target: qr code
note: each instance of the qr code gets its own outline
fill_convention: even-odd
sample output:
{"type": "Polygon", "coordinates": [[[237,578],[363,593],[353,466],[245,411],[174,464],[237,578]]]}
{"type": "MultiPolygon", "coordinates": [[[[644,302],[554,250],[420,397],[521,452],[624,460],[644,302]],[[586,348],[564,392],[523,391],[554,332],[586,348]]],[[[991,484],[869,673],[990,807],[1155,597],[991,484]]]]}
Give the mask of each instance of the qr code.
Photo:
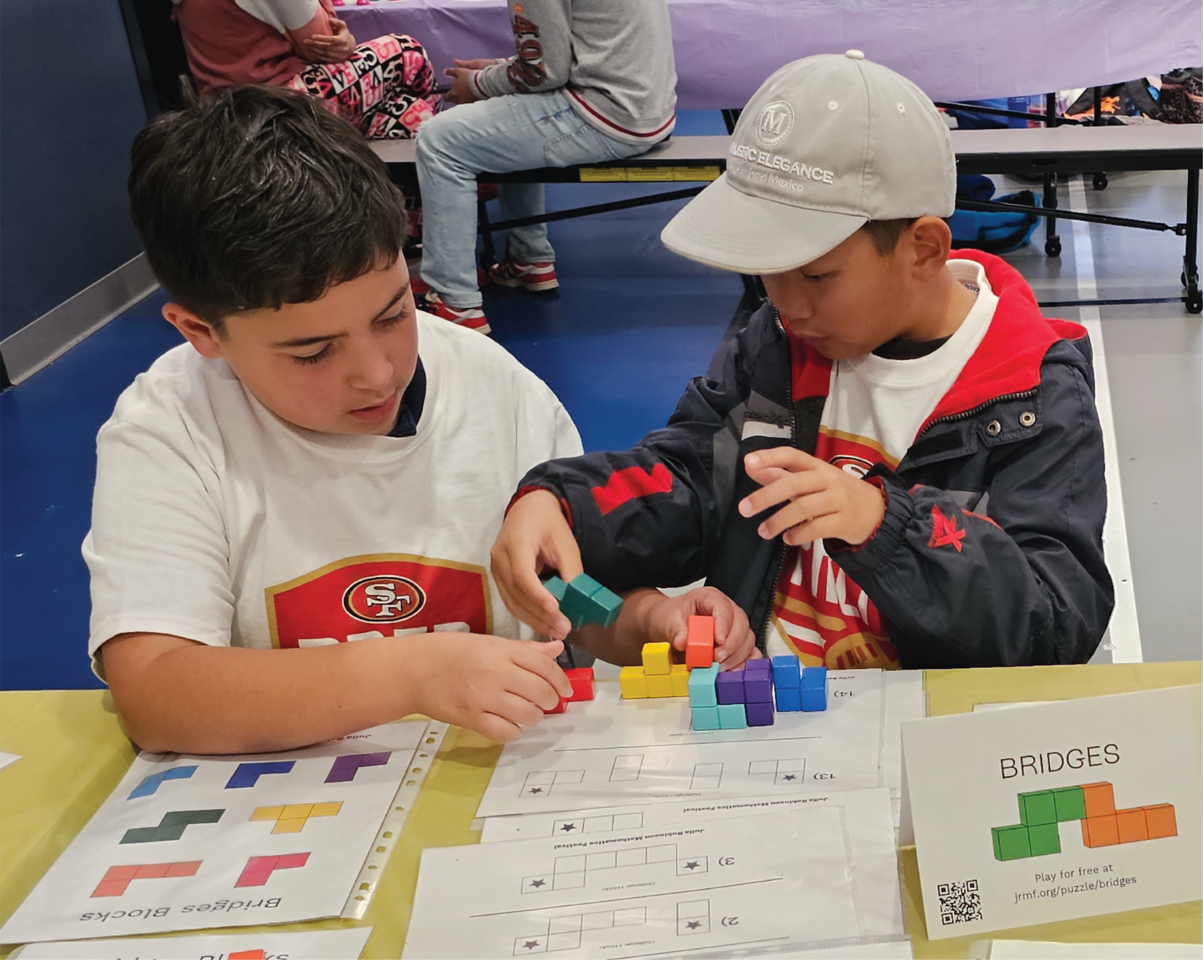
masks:
{"type": "Polygon", "coordinates": [[[939,904],[941,925],[949,925],[982,919],[981,902],[978,881],[974,879],[958,883],[946,883],[938,885],[937,889],[939,904]]]}

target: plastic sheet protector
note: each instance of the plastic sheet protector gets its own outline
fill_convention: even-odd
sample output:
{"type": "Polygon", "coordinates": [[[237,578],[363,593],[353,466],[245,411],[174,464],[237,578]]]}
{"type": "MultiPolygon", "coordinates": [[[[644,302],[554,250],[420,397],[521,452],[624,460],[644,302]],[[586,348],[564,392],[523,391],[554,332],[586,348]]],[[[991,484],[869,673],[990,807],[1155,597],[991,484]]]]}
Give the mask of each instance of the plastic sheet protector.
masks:
{"type": "Polygon", "coordinates": [[[97,941],[52,942],[27,945],[14,955],[15,960],[148,960],[358,960],[372,931],[371,926],[353,929],[281,933],[250,932],[243,934],[203,935],[163,938],[120,939],[97,941]]]}

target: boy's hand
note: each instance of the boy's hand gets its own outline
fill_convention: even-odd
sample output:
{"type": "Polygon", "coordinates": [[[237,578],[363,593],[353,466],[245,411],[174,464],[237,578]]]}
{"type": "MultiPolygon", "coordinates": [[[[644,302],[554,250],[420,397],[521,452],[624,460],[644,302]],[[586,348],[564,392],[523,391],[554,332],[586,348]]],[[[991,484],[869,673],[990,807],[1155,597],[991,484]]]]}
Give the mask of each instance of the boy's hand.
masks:
{"type": "Polygon", "coordinates": [[[345,61],[355,52],[357,44],[346,23],[336,18],[331,18],[330,23],[333,35],[310,36],[302,42],[311,59],[320,63],[335,63],[345,61]]]}
{"type": "Polygon", "coordinates": [[[434,633],[408,640],[415,655],[408,662],[413,666],[408,679],[416,708],[430,717],[461,726],[502,742],[516,741],[524,728],[541,721],[544,710],[556,707],[559,698],[572,696],[572,686],[554,659],[564,650],[562,642],[517,641],[479,634],[434,633]]]}
{"type": "Polygon", "coordinates": [[[478,98],[475,93],[470,82],[470,77],[474,70],[456,66],[444,70],[444,75],[452,79],[452,87],[444,94],[444,98],[456,104],[463,104],[475,102],[478,98]]]}
{"type": "Polygon", "coordinates": [[[460,68],[464,68],[470,71],[480,70],[498,63],[506,62],[504,58],[476,58],[472,59],[454,59],[454,66],[460,68]]]}
{"type": "Polygon", "coordinates": [[[744,459],[747,474],[762,487],[742,500],[738,506],[741,516],[752,517],[779,504],[786,504],[761,523],[758,532],[763,539],[771,539],[784,532],[784,543],[796,546],[827,538],[841,539],[852,545],[861,545],[876,531],[884,516],[885,504],[882,492],[872,485],[832,465],[791,447],[780,447],[748,454],[744,459]]]}
{"type": "Polygon", "coordinates": [[[711,587],[702,587],[674,597],[666,597],[648,612],[647,634],[653,641],[670,642],[676,651],[684,651],[688,632],[687,618],[694,615],[713,616],[715,621],[715,662],[727,670],[739,667],[748,659],[760,657],[746,613],[721,591],[711,587]]]}
{"type": "Polygon", "coordinates": [[[556,497],[547,490],[535,490],[521,497],[510,509],[491,551],[491,571],[504,603],[513,615],[539,633],[563,640],[571,629],[571,623],[560,610],[557,601],[539,580],[539,573],[548,569],[556,571],[566,584],[583,572],[579,548],[556,497]]]}

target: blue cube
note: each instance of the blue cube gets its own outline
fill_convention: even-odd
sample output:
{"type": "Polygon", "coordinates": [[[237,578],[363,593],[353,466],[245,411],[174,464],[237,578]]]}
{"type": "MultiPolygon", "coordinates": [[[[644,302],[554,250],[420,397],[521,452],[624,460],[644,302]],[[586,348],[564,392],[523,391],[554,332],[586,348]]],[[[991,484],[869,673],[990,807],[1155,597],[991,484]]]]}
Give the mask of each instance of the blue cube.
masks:
{"type": "Polygon", "coordinates": [[[773,725],[773,704],[769,702],[749,702],[746,706],[746,719],[748,727],[773,725]]]}
{"type": "Polygon", "coordinates": [[[775,689],[776,703],[776,709],[780,712],[800,712],[802,708],[801,691],[796,688],[784,688],[778,685],[775,689]]]}
{"type": "Polygon", "coordinates": [[[807,667],[802,670],[801,685],[801,704],[803,712],[820,712],[825,710],[827,705],[827,670],[823,667],[807,667]]]}
{"type": "Polygon", "coordinates": [[[774,678],[774,685],[779,689],[783,687],[797,689],[800,685],[800,662],[796,656],[788,655],[784,656],[777,656],[772,658],[772,667],[774,678]]]}
{"type": "Polygon", "coordinates": [[[807,666],[801,672],[800,685],[803,689],[808,688],[819,688],[826,689],[827,679],[827,667],[811,667],[807,666]]]}
{"type": "Polygon", "coordinates": [[[688,695],[692,707],[713,707],[717,706],[716,682],[719,672],[718,665],[714,664],[709,667],[703,668],[694,668],[690,673],[688,684],[688,695]]]}
{"type": "Polygon", "coordinates": [[[750,673],[745,672],[744,679],[744,694],[746,703],[772,703],[772,682],[771,673],[756,672],[750,673]]]}
{"type": "Polygon", "coordinates": [[[742,703],[732,703],[730,704],[720,704],[717,708],[720,729],[743,729],[747,727],[747,721],[745,707],[742,703]]]}
{"type": "Polygon", "coordinates": [[[716,681],[716,689],[717,701],[718,705],[733,704],[743,704],[745,700],[743,676],[742,672],[719,672],[716,681]]]}
{"type": "Polygon", "coordinates": [[[694,706],[692,710],[692,727],[696,731],[720,730],[719,708],[715,706],[694,706]]]}

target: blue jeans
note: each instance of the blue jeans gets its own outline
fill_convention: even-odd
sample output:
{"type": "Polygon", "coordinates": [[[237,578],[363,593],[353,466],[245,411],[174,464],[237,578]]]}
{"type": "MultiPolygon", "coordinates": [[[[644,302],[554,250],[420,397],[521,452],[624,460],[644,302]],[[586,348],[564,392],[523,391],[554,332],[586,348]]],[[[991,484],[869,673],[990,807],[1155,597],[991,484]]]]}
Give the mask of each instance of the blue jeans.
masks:
{"type": "MultiPolygon", "coordinates": [[[[482,301],[476,278],[476,175],[481,172],[505,172],[624,159],[646,151],[648,144],[631,144],[608,137],[582,119],[560,90],[544,94],[512,95],[461,105],[434,116],[422,123],[417,136],[417,171],[425,213],[421,276],[451,307],[479,307],[482,301]]],[[[544,213],[543,184],[505,184],[500,186],[501,217],[506,220],[544,213]]],[[[544,224],[511,230],[506,251],[516,259],[529,262],[555,261],[544,224]]]]}

